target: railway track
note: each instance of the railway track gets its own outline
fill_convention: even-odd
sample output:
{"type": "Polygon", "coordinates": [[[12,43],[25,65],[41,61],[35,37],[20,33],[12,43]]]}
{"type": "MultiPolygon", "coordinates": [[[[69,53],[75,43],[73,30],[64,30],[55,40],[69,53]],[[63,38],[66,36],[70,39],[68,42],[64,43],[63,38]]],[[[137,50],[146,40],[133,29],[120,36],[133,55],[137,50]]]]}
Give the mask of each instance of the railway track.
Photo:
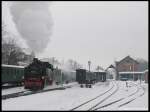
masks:
{"type": "Polygon", "coordinates": [[[7,100],[5,99],[13,98],[17,97],[30,95],[40,93],[51,91],[56,90],[64,90],[64,89],[73,87],[78,84],[73,84],[75,85],[70,85],[56,88],[48,89],[36,91],[30,91],[28,90],[15,93],[8,94],[6,95],[2,95],[2,100],[7,100]]]}
{"type": "MultiPolygon", "coordinates": [[[[79,109],[81,107],[85,106],[86,104],[90,104],[92,102],[96,100],[102,96],[103,96],[111,91],[115,86],[115,84],[113,84],[113,86],[109,89],[103,93],[102,93],[95,97],[77,106],[70,110],[71,111],[76,110],[74,109],[79,109]]],[[[98,105],[100,104],[107,99],[112,95],[118,90],[118,86],[115,90],[116,91],[114,91],[109,95],[99,102],[95,104],[95,105],[88,109],[86,110],[91,110],[92,109],[98,105]]]]}
{"type": "MultiPolygon", "coordinates": [[[[140,88],[136,87],[138,88],[135,92],[131,94],[126,97],[123,97],[114,101],[111,102],[99,107],[95,108],[94,111],[99,110],[103,108],[107,107],[119,102],[124,100],[132,96],[137,94],[141,88],[143,89],[143,93],[139,95],[136,97],[131,98],[128,100],[120,104],[118,107],[119,108],[131,102],[137,98],[143,95],[144,95],[145,92],[143,87],[140,88]]],[[[137,84],[133,84],[135,86],[139,86],[137,84]]]]}
{"type": "Polygon", "coordinates": [[[102,100],[95,105],[89,109],[89,111],[94,110],[96,110],[93,108],[95,108],[99,105],[105,101],[114,94],[118,91],[119,87],[117,84],[117,88],[114,90],[116,91],[114,91],[109,95],[107,96],[102,100]]]}
{"type": "MultiPolygon", "coordinates": [[[[139,90],[142,89],[143,90],[142,94],[138,95],[139,96],[134,97],[127,101],[118,106],[119,108],[123,106],[128,104],[129,103],[133,101],[139,97],[143,96],[145,92],[145,91],[143,87],[139,87],[138,91],[139,90]]],[[[138,93],[138,92],[137,91],[137,93],[138,93]]]]}
{"type": "Polygon", "coordinates": [[[12,88],[21,87],[22,87],[22,85],[18,85],[20,86],[16,85],[14,86],[2,86],[3,91],[4,90],[12,88]]]}

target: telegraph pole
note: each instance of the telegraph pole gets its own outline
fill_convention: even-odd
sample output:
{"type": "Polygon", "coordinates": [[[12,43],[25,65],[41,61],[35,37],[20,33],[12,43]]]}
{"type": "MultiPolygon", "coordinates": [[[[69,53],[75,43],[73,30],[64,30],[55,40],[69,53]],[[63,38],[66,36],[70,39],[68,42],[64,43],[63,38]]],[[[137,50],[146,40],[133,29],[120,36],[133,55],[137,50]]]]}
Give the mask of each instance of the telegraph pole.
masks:
{"type": "Polygon", "coordinates": [[[61,87],[63,87],[63,71],[61,74],[61,87]]]}

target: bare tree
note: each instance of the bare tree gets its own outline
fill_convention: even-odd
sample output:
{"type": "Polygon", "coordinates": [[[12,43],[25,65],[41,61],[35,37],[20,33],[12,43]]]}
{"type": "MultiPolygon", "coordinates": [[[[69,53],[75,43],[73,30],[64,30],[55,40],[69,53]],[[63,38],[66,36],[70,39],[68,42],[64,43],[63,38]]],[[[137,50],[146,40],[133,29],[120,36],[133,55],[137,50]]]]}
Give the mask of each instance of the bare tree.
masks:
{"type": "Polygon", "coordinates": [[[71,70],[75,70],[79,68],[83,68],[82,67],[77,61],[70,59],[68,60],[69,66],[69,67],[71,70]]]}
{"type": "Polygon", "coordinates": [[[97,71],[101,70],[105,70],[100,66],[98,65],[96,68],[97,71]]]}
{"type": "Polygon", "coordinates": [[[50,63],[58,67],[59,64],[60,66],[60,62],[54,57],[51,57],[49,60],[50,63]]]}
{"type": "Polygon", "coordinates": [[[15,39],[13,39],[13,35],[9,32],[7,31],[6,26],[3,21],[2,26],[2,63],[4,64],[8,64],[17,65],[18,63],[18,61],[22,61],[23,60],[23,56],[24,52],[23,54],[22,50],[17,44],[15,39]]]}

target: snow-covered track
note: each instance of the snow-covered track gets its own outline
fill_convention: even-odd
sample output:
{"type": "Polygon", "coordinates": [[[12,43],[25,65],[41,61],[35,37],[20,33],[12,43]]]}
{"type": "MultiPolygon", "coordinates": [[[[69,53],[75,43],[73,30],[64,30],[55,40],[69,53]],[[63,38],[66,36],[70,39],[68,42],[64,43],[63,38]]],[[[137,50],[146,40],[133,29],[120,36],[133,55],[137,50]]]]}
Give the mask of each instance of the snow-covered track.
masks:
{"type": "Polygon", "coordinates": [[[65,88],[71,88],[77,86],[79,86],[79,84],[74,84],[72,85],[68,85],[70,86],[67,85],[63,87],[65,88]]]}
{"type": "Polygon", "coordinates": [[[40,93],[51,91],[56,90],[63,90],[67,88],[71,88],[79,84],[74,84],[72,85],[66,85],[62,87],[53,88],[41,90],[36,91],[32,91],[26,90],[27,91],[22,91],[15,93],[8,94],[2,95],[2,99],[5,100],[6,99],[13,98],[17,97],[30,95],[40,93]]]}
{"type": "Polygon", "coordinates": [[[39,93],[51,91],[56,90],[63,90],[67,88],[64,87],[60,87],[58,88],[48,89],[44,90],[34,91],[24,91],[10,94],[4,95],[2,95],[2,99],[4,100],[5,99],[13,98],[17,97],[30,95],[39,93]]]}
{"type": "Polygon", "coordinates": [[[54,88],[42,90],[36,91],[28,91],[28,90],[15,93],[8,94],[4,95],[2,95],[2,99],[5,100],[6,99],[18,97],[23,96],[25,96],[38,93],[46,92],[56,90],[64,90],[64,89],[73,87],[77,85],[78,84],[73,84],[75,85],[70,85],[66,86],[68,85],[62,87],[54,88]]]}
{"type": "Polygon", "coordinates": [[[11,86],[13,85],[9,86],[2,86],[2,90],[13,88],[19,87],[23,87],[21,86],[17,86],[19,85],[11,86]]]}
{"type": "Polygon", "coordinates": [[[117,87],[111,94],[107,96],[102,100],[95,105],[89,109],[89,111],[94,110],[95,110],[95,106],[96,107],[105,101],[114,94],[118,91],[119,87],[120,86],[116,85],[117,87]]]}
{"type": "MultiPolygon", "coordinates": [[[[130,99],[126,101],[118,106],[118,108],[123,106],[131,102],[137,98],[145,94],[143,93],[145,92],[143,87],[141,87],[143,90],[142,94],[139,95],[135,97],[131,98],[129,97],[134,96],[139,92],[140,88],[137,87],[137,90],[135,92],[131,94],[126,97],[121,98],[111,102],[99,107],[98,107],[93,110],[101,110],[99,109],[104,108],[112,105],[113,104],[118,103],[116,102],[122,101],[126,99],[130,99]]],[[[139,86],[136,84],[132,83],[133,86],[139,86]]]]}
{"type": "Polygon", "coordinates": [[[18,97],[26,93],[27,92],[29,91],[22,91],[20,92],[14,93],[3,95],[2,96],[3,101],[5,99],[11,98],[18,97]]]}
{"type": "Polygon", "coordinates": [[[118,106],[119,108],[133,101],[139,97],[143,96],[145,92],[144,88],[140,86],[138,89],[138,92],[136,93],[137,95],[140,89],[144,90],[143,91],[142,93],[137,96],[133,97],[134,98],[129,98],[128,101],[127,101],[123,103],[118,106]]]}
{"type": "MultiPolygon", "coordinates": [[[[104,92],[93,98],[75,107],[70,110],[71,111],[72,111],[76,109],[78,109],[83,106],[90,103],[95,100],[109,92],[115,87],[114,83],[111,88],[110,88],[104,92]]],[[[88,110],[88,109],[87,108],[87,110],[88,110]]]]}

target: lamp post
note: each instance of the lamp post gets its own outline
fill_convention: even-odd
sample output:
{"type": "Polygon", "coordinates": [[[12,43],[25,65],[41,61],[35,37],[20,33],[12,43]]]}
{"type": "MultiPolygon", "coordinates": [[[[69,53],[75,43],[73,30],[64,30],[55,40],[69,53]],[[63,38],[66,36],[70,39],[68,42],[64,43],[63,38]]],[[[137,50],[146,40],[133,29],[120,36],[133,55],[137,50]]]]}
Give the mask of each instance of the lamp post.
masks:
{"type": "Polygon", "coordinates": [[[90,71],[90,69],[91,61],[88,61],[89,69],[89,73],[90,71]]]}
{"type": "Polygon", "coordinates": [[[134,62],[133,64],[133,82],[134,80],[134,62]]]}

